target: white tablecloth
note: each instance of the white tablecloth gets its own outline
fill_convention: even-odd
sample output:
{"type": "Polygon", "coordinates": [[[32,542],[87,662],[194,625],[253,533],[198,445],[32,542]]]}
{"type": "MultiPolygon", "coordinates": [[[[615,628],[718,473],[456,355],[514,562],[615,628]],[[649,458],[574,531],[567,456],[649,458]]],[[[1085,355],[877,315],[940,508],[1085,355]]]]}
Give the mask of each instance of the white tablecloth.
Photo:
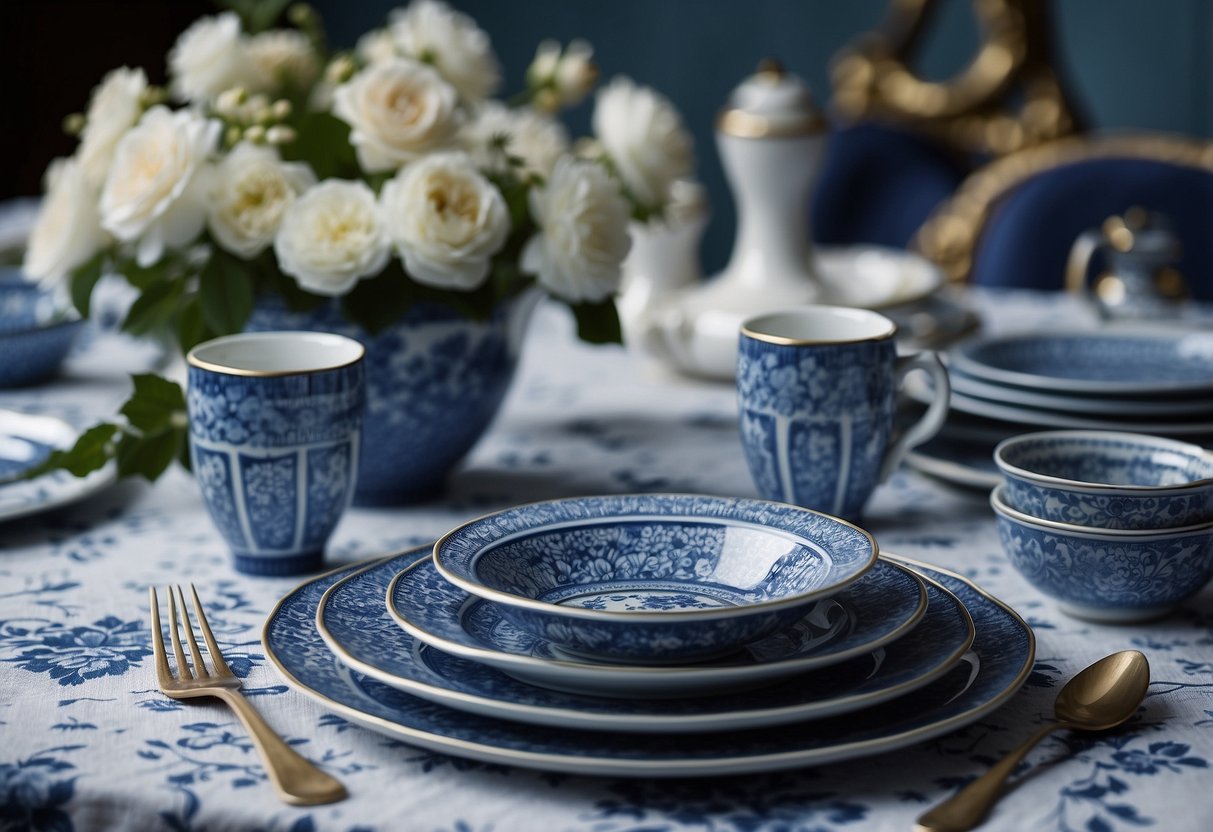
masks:
{"type": "MultiPolygon", "coordinates": [[[[1036,672],[1008,705],[965,730],[891,754],[803,771],[686,781],[594,779],[481,764],[424,751],[350,725],[289,688],[263,657],[258,634],[269,610],[297,581],[236,574],[188,476],[176,470],[153,487],[129,482],[79,505],[0,526],[0,829],[431,830],[474,832],[513,830],[724,830],[908,829],[917,814],[981,772],[1050,716],[1056,690],[1077,670],[1109,652],[1136,647],[1148,655],[1155,679],[1141,712],[1123,730],[1095,737],[1057,733],[1030,756],[1026,778],[998,806],[988,829],[1208,830],[1213,823],[1213,594],[1208,590],[1164,622],[1128,627],[1099,626],[1068,619],[1012,570],[1000,548],[985,496],[956,491],[903,469],[875,494],[865,521],[883,549],[960,570],[1012,605],[1033,625],[1038,641],[1036,672]],[[149,647],[146,587],[193,581],[207,603],[221,646],[259,710],[306,755],[346,782],[351,798],[328,807],[290,808],[277,801],[246,735],[222,705],[174,703],[156,691],[149,647]]],[[[500,505],[573,494],[661,490],[753,495],[737,436],[733,388],[675,378],[614,347],[593,348],[574,343],[569,317],[553,307],[536,316],[515,385],[499,419],[452,480],[451,492],[435,502],[397,509],[351,510],[336,533],[329,558],[336,565],[430,541],[456,523],[500,505]]],[[[125,381],[113,364],[81,357],[70,376],[47,387],[0,394],[0,407],[59,413],[81,424],[109,415],[125,393],[125,381]]],[[[988,328],[1043,325],[1082,314],[1063,299],[1016,294],[982,297],[988,328]]]]}

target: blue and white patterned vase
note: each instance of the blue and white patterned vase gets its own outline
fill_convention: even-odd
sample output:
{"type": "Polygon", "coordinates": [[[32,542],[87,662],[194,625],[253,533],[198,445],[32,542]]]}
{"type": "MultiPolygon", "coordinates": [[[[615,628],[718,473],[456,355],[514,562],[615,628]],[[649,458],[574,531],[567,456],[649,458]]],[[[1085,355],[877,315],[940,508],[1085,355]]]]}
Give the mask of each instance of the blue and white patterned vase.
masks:
{"type": "Polygon", "coordinates": [[[234,554],[236,570],[251,574],[284,575],[320,569],[325,545],[351,500],[359,458],[366,393],[363,347],[355,341],[334,335],[302,332],[275,332],[229,336],[198,345],[187,355],[191,463],[208,512],[234,554]]]}
{"type": "Polygon", "coordinates": [[[895,342],[896,327],[890,319],[868,310],[829,306],[810,306],[750,319],[741,329],[737,376],[741,440],[754,482],[764,498],[798,505],[855,520],[877,484],[884,480],[910,449],[935,435],[945,420],[950,390],[946,370],[933,352],[898,358],[895,342]],[[931,373],[935,400],[920,419],[897,437],[893,431],[898,387],[902,377],[915,368],[931,373]]]}
{"type": "Polygon", "coordinates": [[[426,302],[414,304],[398,322],[373,335],[344,318],[336,302],[311,313],[290,312],[279,298],[260,299],[247,328],[252,331],[293,329],[334,332],[360,341],[367,349],[367,406],[363,450],[354,500],[357,505],[391,505],[427,499],[440,492],[449,473],[480,438],[496,414],[512,380],[517,363],[522,331],[540,295],[531,291],[499,305],[488,320],[474,320],[446,306],[426,302]]]}

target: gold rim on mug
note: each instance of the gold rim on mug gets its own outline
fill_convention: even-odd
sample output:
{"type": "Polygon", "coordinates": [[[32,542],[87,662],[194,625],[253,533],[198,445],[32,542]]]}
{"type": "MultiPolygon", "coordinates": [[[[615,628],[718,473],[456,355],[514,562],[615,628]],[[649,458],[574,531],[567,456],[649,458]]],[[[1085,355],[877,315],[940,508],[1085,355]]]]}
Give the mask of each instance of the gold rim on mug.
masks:
{"type": "Polygon", "coordinates": [[[302,331],[273,331],[269,332],[243,333],[219,337],[194,346],[186,355],[188,365],[207,371],[226,375],[263,378],[302,375],[331,371],[349,367],[364,359],[366,351],[364,346],[355,339],[333,333],[302,331]],[[310,340],[327,341],[347,349],[352,346],[356,352],[353,357],[342,362],[294,369],[257,369],[226,364],[202,358],[199,354],[210,349],[244,341],[284,341],[283,336],[305,336],[310,340]]]}
{"type": "Polygon", "coordinates": [[[885,341],[895,338],[897,331],[897,325],[885,316],[871,310],[843,306],[823,305],[813,305],[782,311],[769,312],[746,319],[741,325],[740,331],[743,336],[759,341],[782,346],[812,346],[843,345],[885,341]],[[823,312],[836,317],[848,317],[856,321],[863,320],[884,322],[887,326],[876,334],[861,337],[845,338],[800,338],[778,335],[760,331],[762,324],[779,318],[802,319],[815,312],[823,312]]]}

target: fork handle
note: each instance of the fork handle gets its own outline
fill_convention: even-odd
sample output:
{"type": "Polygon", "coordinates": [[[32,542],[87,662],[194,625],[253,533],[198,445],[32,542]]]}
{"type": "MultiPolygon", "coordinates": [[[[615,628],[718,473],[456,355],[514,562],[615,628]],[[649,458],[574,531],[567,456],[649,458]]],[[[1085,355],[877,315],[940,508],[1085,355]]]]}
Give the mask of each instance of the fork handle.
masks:
{"type": "Polygon", "coordinates": [[[284,741],[237,690],[222,690],[218,695],[234,712],[244,726],[258,750],[272,782],[284,801],[293,805],[311,805],[335,802],[348,796],[342,784],[299,754],[284,741]]]}
{"type": "Polygon", "coordinates": [[[1070,726],[1063,722],[1054,722],[1042,726],[1016,749],[1005,756],[983,775],[956,794],[918,818],[914,832],[964,832],[978,826],[1001,794],[1005,782],[1029,751],[1052,731],[1070,726]]]}

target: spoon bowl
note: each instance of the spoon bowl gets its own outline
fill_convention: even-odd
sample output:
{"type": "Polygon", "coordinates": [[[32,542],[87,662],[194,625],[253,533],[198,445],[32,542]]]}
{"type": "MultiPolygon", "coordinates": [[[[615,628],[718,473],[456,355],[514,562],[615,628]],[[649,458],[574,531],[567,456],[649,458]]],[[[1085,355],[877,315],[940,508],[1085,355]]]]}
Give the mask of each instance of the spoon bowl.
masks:
{"type": "Polygon", "coordinates": [[[1054,710],[1056,718],[1070,728],[1093,731],[1108,730],[1121,724],[1134,714],[1146,694],[1149,683],[1149,666],[1146,657],[1138,651],[1122,651],[1108,656],[1092,664],[1073,677],[1063,688],[1056,699],[1054,710]]]}

